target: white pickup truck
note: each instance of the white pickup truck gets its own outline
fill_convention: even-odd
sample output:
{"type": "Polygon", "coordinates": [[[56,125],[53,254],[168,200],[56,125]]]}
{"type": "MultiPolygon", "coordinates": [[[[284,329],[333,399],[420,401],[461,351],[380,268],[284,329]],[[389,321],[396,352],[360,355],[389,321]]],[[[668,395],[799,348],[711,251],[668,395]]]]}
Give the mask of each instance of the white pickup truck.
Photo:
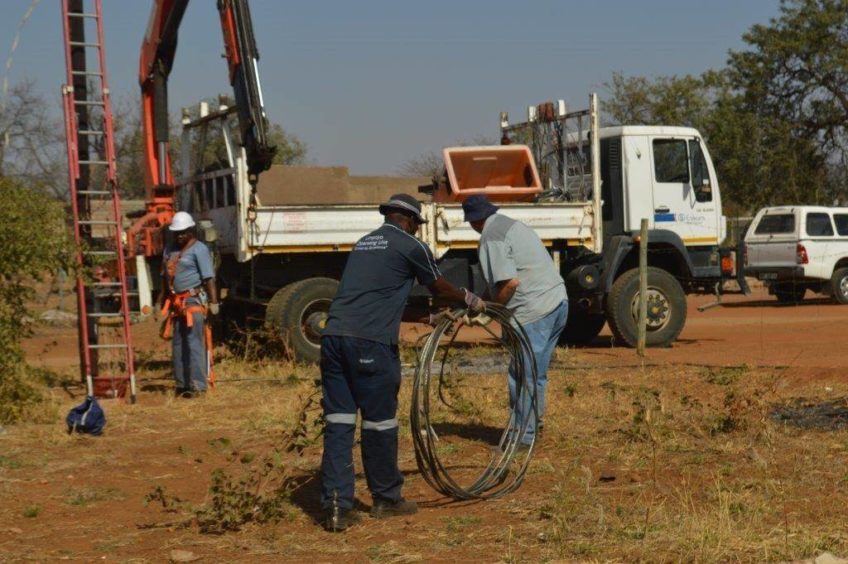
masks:
{"type": "Polygon", "coordinates": [[[838,302],[844,304],[848,303],[848,208],[840,208],[813,206],[782,206],[765,208],[757,213],[745,237],[746,252],[745,273],[764,282],[770,291],[781,303],[796,303],[802,300],[807,290],[831,296],[838,302]]]}
{"type": "MultiPolygon", "coordinates": [[[[637,339],[638,291],[638,234],[642,217],[649,219],[648,346],[668,346],[679,336],[687,317],[686,293],[710,293],[720,290],[722,281],[734,273],[729,249],[719,247],[726,235],[719,186],[707,148],[697,130],[682,127],[646,126],[598,127],[597,96],[591,95],[589,109],[566,113],[564,103],[528,113],[528,122],[510,125],[505,114],[501,118],[502,134],[533,148],[532,162],[538,164],[541,194],[523,202],[499,201],[502,212],[534,228],[548,248],[566,280],[571,306],[564,340],[573,343],[592,341],[608,321],[618,341],[633,347],[637,339]]],[[[177,207],[193,214],[204,227],[200,235],[216,249],[219,258],[218,283],[226,292],[224,315],[231,318],[246,317],[249,311],[285,332],[297,357],[311,361],[319,357],[320,333],[350,249],[355,242],[382,222],[376,205],[387,196],[355,199],[351,195],[364,193],[351,178],[338,179],[330,172],[320,180],[308,181],[308,166],[293,176],[285,166],[262,174],[255,193],[248,183],[242,150],[227,124],[233,117],[232,109],[221,108],[184,121],[183,160],[177,207]],[[218,147],[216,165],[201,156],[210,154],[189,138],[213,139],[213,129],[223,133],[225,152],[218,147]]],[[[432,248],[444,276],[456,285],[483,292],[476,251],[478,236],[464,220],[459,202],[439,200],[437,182],[429,196],[414,186],[428,221],[418,236],[432,248]]],[[[494,154],[479,159],[478,176],[492,175],[483,185],[498,187],[496,148],[479,147],[494,154]]],[[[434,305],[426,288],[414,288],[410,301],[420,305],[434,305]]]]}

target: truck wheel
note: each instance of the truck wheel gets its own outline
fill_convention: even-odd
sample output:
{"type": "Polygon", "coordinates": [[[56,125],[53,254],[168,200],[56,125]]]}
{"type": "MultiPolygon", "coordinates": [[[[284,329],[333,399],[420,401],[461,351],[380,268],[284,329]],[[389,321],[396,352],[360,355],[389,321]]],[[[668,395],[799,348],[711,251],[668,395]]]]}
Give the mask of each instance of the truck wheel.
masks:
{"type": "Polygon", "coordinates": [[[833,274],[831,280],[831,287],[833,296],[838,303],[843,304],[848,304],[848,268],[839,268],[833,274]]]}
{"type": "Polygon", "coordinates": [[[795,304],[801,302],[806,292],[806,287],[800,286],[789,285],[774,288],[774,293],[779,303],[788,304],[795,304]]]}
{"type": "Polygon", "coordinates": [[[578,345],[585,345],[591,343],[598,335],[606,323],[606,317],[602,314],[593,314],[583,311],[576,311],[576,309],[569,309],[567,324],[560,337],[559,344],[578,345]]]}
{"type": "MultiPolygon", "coordinates": [[[[669,273],[659,268],[648,267],[648,310],[646,340],[646,346],[657,347],[670,346],[677,338],[684,327],[687,315],[687,305],[685,293],[677,280],[669,273]]],[[[615,281],[607,299],[607,319],[616,340],[631,347],[637,346],[638,339],[639,289],[639,269],[635,268],[626,272],[615,281]]]]}
{"type": "Polygon", "coordinates": [[[328,278],[309,278],[291,284],[277,291],[267,305],[265,320],[267,326],[277,329],[288,342],[296,359],[305,362],[313,363],[320,361],[320,344],[321,332],[326,321],[329,308],[338,288],[338,281],[328,278]]]}

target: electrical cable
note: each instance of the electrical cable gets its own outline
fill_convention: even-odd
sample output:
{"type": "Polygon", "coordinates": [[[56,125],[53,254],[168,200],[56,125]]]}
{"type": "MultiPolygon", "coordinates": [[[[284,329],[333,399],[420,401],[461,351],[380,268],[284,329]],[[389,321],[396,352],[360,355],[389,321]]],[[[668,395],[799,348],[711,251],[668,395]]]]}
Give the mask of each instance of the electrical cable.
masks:
{"type": "Polygon", "coordinates": [[[448,364],[448,355],[459,331],[466,323],[468,310],[456,309],[438,323],[421,349],[415,371],[411,401],[410,420],[418,468],[427,483],[437,491],[447,496],[460,500],[497,498],[516,490],[522,482],[531,460],[535,444],[535,434],[531,444],[524,446],[522,440],[532,422],[538,420],[538,408],[536,395],[537,369],[531,343],[524,329],[514,318],[511,312],[503,306],[487,303],[486,315],[501,325],[502,333],[499,337],[486,328],[509,352],[516,377],[516,404],[525,408],[509,410],[509,418],[501,435],[497,449],[493,450],[488,463],[471,485],[462,487],[450,474],[449,469],[438,457],[439,439],[431,423],[431,390],[434,368],[438,368],[438,398],[449,407],[442,393],[446,376],[445,369],[448,364]],[[435,361],[440,348],[444,348],[439,361],[435,361]],[[451,337],[443,346],[441,341],[447,336],[451,337]]]}

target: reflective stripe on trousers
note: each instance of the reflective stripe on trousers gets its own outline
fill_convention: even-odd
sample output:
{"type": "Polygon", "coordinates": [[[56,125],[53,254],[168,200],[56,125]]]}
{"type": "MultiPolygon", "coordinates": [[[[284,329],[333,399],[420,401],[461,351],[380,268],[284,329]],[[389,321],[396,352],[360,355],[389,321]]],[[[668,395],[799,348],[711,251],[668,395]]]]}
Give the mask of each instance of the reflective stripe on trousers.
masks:
{"type": "Polygon", "coordinates": [[[355,477],[352,453],[357,412],[361,413],[361,450],[367,484],[373,497],[393,501],[399,499],[403,478],[397,465],[398,422],[396,417],[398,392],[400,384],[400,361],[397,348],[372,341],[352,337],[324,336],[322,340],[321,357],[322,386],[325,427],[321,474],[322,478],[321,501],[323,507],[330,510],[334,505],[346,509],[353,507],[355,477]]]}
{"type": "Polygon", "coordinates": [[[362,429],[364,430],[383,431],[393,429],[398,427],[398,422],[397,418],[387,419],[389,420],[377,421],[372,421],[362,420],[362,429]]]}
{"type": "MultiPolygon", "coordinates": [[[[384,431],[399,427],[397,418],[393,418],[381,421],[373,421],[363,420],[360,427],[364,430],[384,431]]],[[[325,414],[325,419],[326,423],[337,424],[355,425],[356,421],[356,414],[341,413],[325,414]]]]}

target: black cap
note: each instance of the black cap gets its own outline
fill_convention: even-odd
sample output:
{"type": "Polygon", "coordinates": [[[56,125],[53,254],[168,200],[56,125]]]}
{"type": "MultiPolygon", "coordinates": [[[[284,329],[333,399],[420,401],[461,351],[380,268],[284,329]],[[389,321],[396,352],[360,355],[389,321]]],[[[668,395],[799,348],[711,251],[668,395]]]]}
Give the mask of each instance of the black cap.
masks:
{"type": "Polygon", "coordinates": [[[427,223],[421,214],[421,204],[411,195],[403,193],[392,195],[389,201],[380,205],[379,210],[381,214],[386,215],[393,211],[398,211],[412,215],[418,224],[427,223]]]}
{"type": "Polygon", "coordinates": [[[470,197],[463,201],[462,205],[466,222],[474,222],[484,220],[496,213],[499,208],[490,202],[486,195],[478,194],[470,197]]]}

